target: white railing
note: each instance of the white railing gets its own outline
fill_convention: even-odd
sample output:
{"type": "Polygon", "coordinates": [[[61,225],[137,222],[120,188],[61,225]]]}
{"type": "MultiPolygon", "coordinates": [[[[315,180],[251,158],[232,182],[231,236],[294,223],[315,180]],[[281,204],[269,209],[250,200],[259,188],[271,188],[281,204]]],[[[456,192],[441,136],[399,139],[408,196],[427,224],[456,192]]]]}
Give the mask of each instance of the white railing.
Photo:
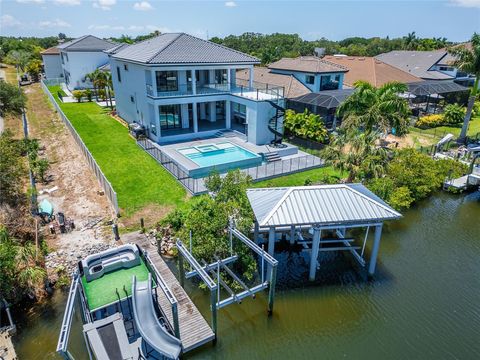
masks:
{"type": "Polygon", "coordinates": [[[41,84],[42,88],[49,98],[51,102],[60,116],[61,119],[69,130],[71,134],[87,161],[87,162],[94,173],[96,177],[104,191],[114,208],[117,216],[121,213],[118,205],[117,195],[113,188],[111,184],[101,170],[93,156],[90,152],[73,126],[65,114],[64,114],[59,105],[49,90],[43,79],[42,79],[41,84]]]}

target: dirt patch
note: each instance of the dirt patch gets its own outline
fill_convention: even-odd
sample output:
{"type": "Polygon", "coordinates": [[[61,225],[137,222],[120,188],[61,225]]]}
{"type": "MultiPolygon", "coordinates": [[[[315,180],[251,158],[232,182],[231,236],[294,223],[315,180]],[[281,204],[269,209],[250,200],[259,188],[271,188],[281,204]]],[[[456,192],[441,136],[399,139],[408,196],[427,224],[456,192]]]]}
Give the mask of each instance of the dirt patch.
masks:
{"type": "Polygon", "coordinates": [[[152,204],[147,206],[146,206],[128,218],[122,219],[121,222],[120,227],[127,228],[127,229],[138,228],[140,227],[140,219],[143,218],[144,220],[145,227],[148,228],[154,227],[156,223],[170,212],[175,206],[163,206],[156,204],[152,204]]]}
{"type": "Polygon", "coordinates": [[[383,145],[393,148],[397,147],[400,148],[407,148],[425,146],[431,146],[436,140],[414,133],[410,133],[403,137],[399,137],[389,134],[386,138],[382,140],[383,145]]]}
{"type": "Polygon", "coordinates": [[[53,204],[54,213],[63,212],[67,218],[73,220],[76,229],[68,233],[51,235],[49,225],[41,228],[51,249],[64,251],[70,253],[86,246],[109,242],[112,238],[112,232],[110,226],[111,221],[115,216],[107,197],[103,193],[101,188],[70,133],[56,114],[39,84],[34,84],[25,88],[28,98],[28,110],[27,115],[29,123],[30,137],[39,139],[41,147],[40,155],[48,158],[50,162],[50,168],[47,173],[48,182],[36,184],[39,192],[38,201],[46,199],[53,204]]]}

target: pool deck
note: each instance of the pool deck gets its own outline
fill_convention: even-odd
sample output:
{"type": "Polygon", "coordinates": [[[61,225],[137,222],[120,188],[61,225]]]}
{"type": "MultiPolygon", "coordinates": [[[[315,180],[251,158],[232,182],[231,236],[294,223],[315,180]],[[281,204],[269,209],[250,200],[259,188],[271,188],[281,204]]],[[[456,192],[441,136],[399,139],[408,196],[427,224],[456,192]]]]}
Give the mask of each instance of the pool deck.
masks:
{"type": "MultiPolygon", "coordinates": [[[[177,149],[196,146],[229,142],[245,149],[253,153],[257,154],[275,152],[279,152],[279,149],[268,145],[256,145],[246,141],[246,139],[240,135],[233,135],[237,132],[231,132],[232,135],[228,136],[218,137],[213,137],[182,142],[178,142],[173,144],[160,145],[155,143],[153,145],[157,147],[179,165],[184,171],[189,172],[200,168],[200,166],[177,151],[177,149]]],[[[286,143],[284,144],[288,146],[280,151],[290,155],[282,156],[282,159],[288,159],[308,155],[298,149],[294,146],[286,143]]]]}
{"type": "Polygon", "coordinates": [[[15,351],[10,332],[7,330],[1,330],[0,333],[0,359],[9,360],[14,360],[18,359],[15,351]]]}
{"type": "MultiPolygon", "coordinates": [[[[124,243],[133,243],[147,251],[153,263],[178,301],[178,312],[180,336],[183,345],[184,353],[188,352],[209,342],[215,340],[215,334],[207,322],[193,302],[178,281],[162,257],[158,254],[157,247],[151,244],[146,235],[137,232],[121,235],[121,241],[124,243]]],[[[158,296],[158,303],[169,320],[170,324],[173,324],[171,306],[165,296],[158,296]]]]}

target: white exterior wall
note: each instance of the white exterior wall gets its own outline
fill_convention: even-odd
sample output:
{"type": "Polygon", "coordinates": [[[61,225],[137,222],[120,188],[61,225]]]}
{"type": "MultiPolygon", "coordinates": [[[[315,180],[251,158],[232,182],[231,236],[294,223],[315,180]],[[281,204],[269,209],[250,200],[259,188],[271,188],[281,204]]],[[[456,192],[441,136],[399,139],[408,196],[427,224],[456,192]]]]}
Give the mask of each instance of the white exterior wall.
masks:
{"type": "MultiPolygon", "coordinates": [[[[260,145],[267,144],[275,137],[268,129],[268,121],[274,114],[274,109],[268,102],[251,100],[240,96],[236,96],[228,93],[220,93],[209,95],[185,95],[162,97],[156,95],[156,82],[155,71],[173,70],[178,71],[178,82],[179,88],[186,83],[186,70],[192,70],[215,69],[211,66],[181,67],[154,67],[141,64],[128,63],[114,58],[110,58],[110,63],[117,110],[118,115],[129,123],[136,122],[146,127],[149,139],[158,142],[162,139],[159,118],[159,105],[181,105],[182,119],[182,128],[189,128],[188,115],[188,104],[201,103],[201,108],[197,115],[198,119],[203,118],[202,111],[208,102],[225,101],[230,102],[230,107],[233,102],[245,105],[247,110],[248,134],[248,141],[260,145]],[[150,82],[153,91],[152,96],[147,96],[147,76],[150,76],[150,82]],[[118,81],[117,66],[120,68],[121,82],[118,81]],[[156,134],[152,133],[151,121],[155,124],[156,134]],[[135,98],[135,103],[131,103],[131,95],[135,98]],[[126,63],[128,71],[123,68],[126,63]]],[[[194,136],[195,133],[169,136],[169,140],[185,139],[194,136]]],[[[235,82],[234,74],[237,72],[233,68],[230,74],[230,83],[235,82]]],[[[200,81],[208,83],[209,79],[197,79],[197,85],[200,81]]],[[[215,114],[215,107],[211,105],[210,114],[215,114]]],[[[231,125],[231,121],[226,120],[225,124],[227,128],[231,125]]],[[[233,113],[226,109],[226,116],[233,113]]],[[[214,121],[214,117],[208,120],[214,121]]]]}
{"type": "Polygon", "coordinates": [[[79,88],[91,88],[92,86],[90,82],[85,80],[85,75],[94,71],[94,70],[108,62],[108,55],[102,52],[66,52],[68,59],[64,58],[63,69],[69,73],[69,82],[66,86],[71,90],[79,88]]]}
{"type": "Polygon", "coordinates": [[[340,75],[339,85],[339,89],[343,89],[344,74],[343,72],[331,73],[325,73],[319,74],[302,72],[285,70],[271,69],[270,71],[273,73],[289,75],[292,75],[313,92],[317,92],[320,91],[321,77],[324,76],[330,76],[333,81],[335,78],[335,76],[340,75]],[[309,75],[315,76],[314,84],[306,84],[306,76],[311,76],[309,75]]]}
{"type": "Polygon", "coordinates": [[[64,76],[63,68],[62,67],[61,58],[59,54],[52,54],[48,55],[42,55],[42,57],[44,68],[45,75],[47,79],[63,78],[64,76]]]}

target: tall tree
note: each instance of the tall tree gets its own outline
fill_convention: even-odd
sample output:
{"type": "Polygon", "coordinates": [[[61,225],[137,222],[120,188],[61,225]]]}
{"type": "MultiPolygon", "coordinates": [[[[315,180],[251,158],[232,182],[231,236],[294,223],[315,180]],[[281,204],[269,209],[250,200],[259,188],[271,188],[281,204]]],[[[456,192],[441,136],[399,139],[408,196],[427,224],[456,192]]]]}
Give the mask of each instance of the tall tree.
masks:
{"type": "Polygon", "coordinates": [[[458,141],[462,143],[465,142],[469,124],[471,117],[479,85],[480,69],[480,34],[474,33],[470,42],[471,46],[461,45],[452,48],[448,51],[457,59],[453,61],[453,65],[463,72],[475,75],[475,79],[474,84],[471,90],[463,125],[458,141]]]}
{"type": "Polygon", "coordinates": [[[407,101],[399,97],[398,94],[408,91],[407,85],[401,83],[395,82],[388,83],[376,88],[367,82],[363,81],[358,81],[353,84],[356,91],[341,104],[337,110],[337,115],[343,118],[342,126],[348,128],[362,128],[366,131],[370,131],[377,130],[386,133],[391,129],[395,129],[395,134],[400,135],[404,135],[407,131],[408,118],[410,111],[407,101]]]}

